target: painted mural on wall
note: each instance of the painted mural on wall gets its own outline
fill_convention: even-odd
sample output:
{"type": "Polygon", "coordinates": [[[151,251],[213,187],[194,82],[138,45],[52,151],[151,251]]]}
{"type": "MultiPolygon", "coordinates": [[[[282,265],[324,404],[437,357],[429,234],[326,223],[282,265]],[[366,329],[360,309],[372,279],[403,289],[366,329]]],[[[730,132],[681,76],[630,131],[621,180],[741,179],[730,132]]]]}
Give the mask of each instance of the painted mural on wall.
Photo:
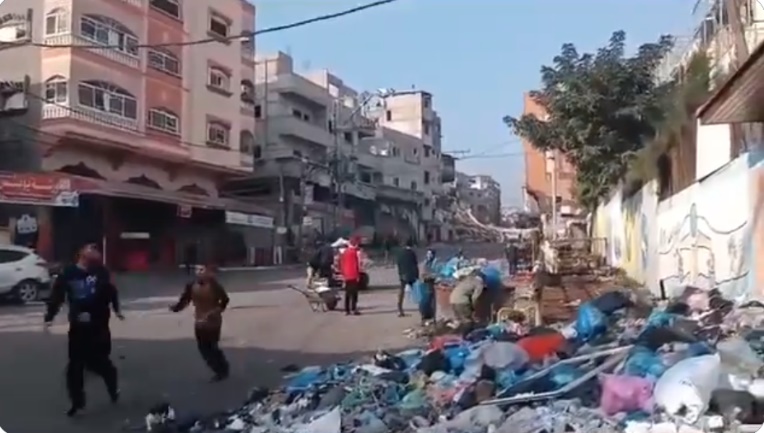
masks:
{"type": "Polygon", "coordinates": [[[662,204],[658,217],[659,234],[658,245],[659,276],[669,294],[675,294],[687,284],[706,289],[719,288],[727,297],[737,298],[747,294],[751,238],[748,221],[749,215],[748,185],[747,170],[742,168],[692,186],[671,199],[674,203],[662,204]],[[732,190],[736,196],[736,200],[728,200],[732,190]]]}

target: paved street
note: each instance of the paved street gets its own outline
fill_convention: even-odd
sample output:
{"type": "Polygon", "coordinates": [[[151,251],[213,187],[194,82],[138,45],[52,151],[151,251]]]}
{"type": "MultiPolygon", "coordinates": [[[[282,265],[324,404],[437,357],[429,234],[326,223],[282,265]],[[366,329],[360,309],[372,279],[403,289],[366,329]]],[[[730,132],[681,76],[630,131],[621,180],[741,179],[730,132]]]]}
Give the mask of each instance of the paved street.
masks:
{"type": "MultiPolygon", "coordinates": [[[[232,364],[232,378],[223,384],[208,384],[209,373],[197,353],[192,334],[191,311],[178,314],[169,313],[166,306],[175,301],[183,282],[183,277],[165,275],[120,277],[119,282],[127,317],[126,321],[113,323],[114,359],[120,371],[123,400],[116,408],[109,405],[101,380],[88,377],[89,406],[86,415],[76,420],[68,420],[64,415],[67,405],[63,375],[66,359],[66,327],[62,313],[51,335],[41,332],[42,306],[16,307],[0,307],[0,336],[4,350],[0,363],[0,426],[10,433],[34,433],[117,432],[123,429],[128,419],[139,423],[148,406],[164,400],[171,402],[180,410],[208,412],[234,406],[241,401],[253,385],[277,385],[284,374],[279,370],[287,364],[310,365],[355,358],[379,348],[402,348],[412,343],[402,336],[402,331],[416,322],[414,317],[399,319],[395,313],[395,291],[378,290],[362,295],[363,316],[347,317],[340,313],[312,313],[301,295],[284,287],[289,283],[298,284],[304,280],[304,270],[279,270],[226,273],[223,277],[233,300],[226,315],[223,346],[232,364]]],[[[395,285],[396,275],[392,269],[374,269],[370,272],[373,285],[395,285]]]]}

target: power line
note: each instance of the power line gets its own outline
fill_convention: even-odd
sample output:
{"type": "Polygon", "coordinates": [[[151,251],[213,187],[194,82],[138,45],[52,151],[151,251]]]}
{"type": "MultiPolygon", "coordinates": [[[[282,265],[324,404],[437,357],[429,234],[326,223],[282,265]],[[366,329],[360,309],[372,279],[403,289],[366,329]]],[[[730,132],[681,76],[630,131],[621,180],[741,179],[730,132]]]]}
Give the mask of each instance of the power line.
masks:
{"type": "MultiPolygon", "coordinates": [[[[202,39],[190,41],[184,41],[150,44],[142,44],[130,45],[130,48],[146,49],[151,48],[176,47],[190,46],[221,42],[229,42],[237,40],[250,39],[255,36],[292,29],[324,21],[335,19],[396,2],[397,0],[379,0],[367,4],[344,10],[339,12],[327,14],[286,24],[270,27],[252,32],[243,32],[239,34],[225,37],[210,37],[202,39]]],[[[124,49],[126,45],[112,44],[93,44],[87,45],[31,43],[27,42],[21,43],[11,43],[0,44],[1,45],[36,46],[42,48],[65,48],[104,49],[124,49]]]]}

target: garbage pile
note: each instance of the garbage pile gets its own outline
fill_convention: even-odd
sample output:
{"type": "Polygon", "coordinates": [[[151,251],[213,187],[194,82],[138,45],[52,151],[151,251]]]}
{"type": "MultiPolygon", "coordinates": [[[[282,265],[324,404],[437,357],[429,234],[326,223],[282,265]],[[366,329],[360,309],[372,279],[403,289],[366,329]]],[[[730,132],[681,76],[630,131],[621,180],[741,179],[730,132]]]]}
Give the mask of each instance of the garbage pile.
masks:
{"type": "Polygon", "coordinates": [[[254,389],[239,409],[199,419],[181,420],[169,404],[158,405],[146,418],[146,429],[152,432],[336,433],[345,432],[372,433],[403,432],[436,433],[505,433],[604,432],[653,433],[717,431],[741,431],[746,425],[764,422],[764,304],[734,305],[716,293],[688,288],[680,298],[641,308],[629,291],[611,291],[580,305],[573,322],[529,328],[513,321],[433,336],[425,346],[393,354],[381,351],[365,361],[308,367],[288,377],[280,390],[254,389]]]}

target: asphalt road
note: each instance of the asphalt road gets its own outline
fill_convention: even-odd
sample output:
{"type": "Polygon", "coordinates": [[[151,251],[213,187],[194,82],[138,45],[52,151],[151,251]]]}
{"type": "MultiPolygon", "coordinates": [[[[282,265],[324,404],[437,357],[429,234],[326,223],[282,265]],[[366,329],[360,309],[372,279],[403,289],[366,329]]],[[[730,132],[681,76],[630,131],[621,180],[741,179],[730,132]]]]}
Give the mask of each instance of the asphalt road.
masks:
{"type": "MultiPolygon", "coordinates": [[[[0,307],[0,339],[4,351],[0,359],[0,427],[10,433],[54,432],[59,433],[94,432],[104,433],[124,431],[127,425],[139,425],[149,406],[164,401],[170,402],[181,412],[207,413],[237,406],[252,386],[274,386],[282,382],[284,365],[306,366],[358,358],[379,348],[403,348],[413,344],[403,336],[403,330],[416,324],[416,317],[398,318],[395,309],[395,291],[379,290],[361,294],[362,317],[348,317],[341,313],[312,313],[301,295],[286,288],[287,284],[299,284],[304,281],[304,271],[300,269],[225,273],[222,277],[231,295],[231,305],[225,316],[223,346],[232,366],[232,377],[224,383],[209,383],[210,374],[197,353],[192,334],[192,317],[190,311],[172,315],[166,307],[175,301],[185,277],[174,275],[142,275],[120,276],[118,280],[127,320],[113,323],[114,350],[113,357],[121,376],[122,401],[116,406],[109,404],[101,379],[92,376],[87,379],[88,407],[82,417],[72,420],[63,415],[68,406],[64,386],[64,370],[66,362],[66,325],[63,313],[49,335],[42,332],[42,306],[0,307]]],[[[397,278],[392,268],[370,270],[372,284],[379,286],[393,286],[397,278]]]]}

